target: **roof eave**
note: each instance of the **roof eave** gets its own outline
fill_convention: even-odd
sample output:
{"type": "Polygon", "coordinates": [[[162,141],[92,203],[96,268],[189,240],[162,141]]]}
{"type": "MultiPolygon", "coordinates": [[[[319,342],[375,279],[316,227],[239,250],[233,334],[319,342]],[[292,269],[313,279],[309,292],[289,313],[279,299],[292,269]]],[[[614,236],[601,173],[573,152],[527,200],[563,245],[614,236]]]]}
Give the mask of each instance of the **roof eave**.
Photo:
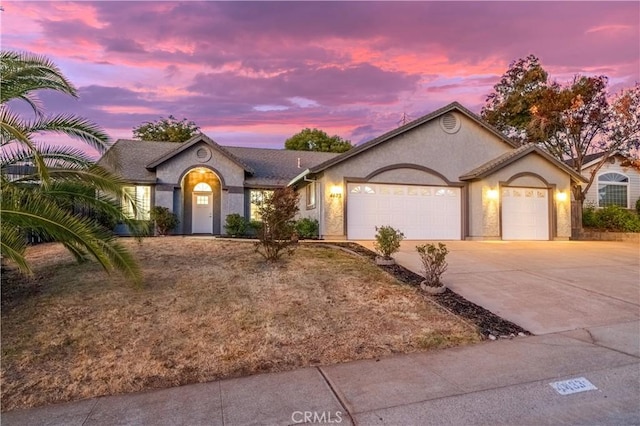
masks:
{"type": "Polygon", "coordinates": [[[311,169],[307,169],[292,179],[286,186],[290,186],[294,185],[307,176],[311,173],[311,169]]]}

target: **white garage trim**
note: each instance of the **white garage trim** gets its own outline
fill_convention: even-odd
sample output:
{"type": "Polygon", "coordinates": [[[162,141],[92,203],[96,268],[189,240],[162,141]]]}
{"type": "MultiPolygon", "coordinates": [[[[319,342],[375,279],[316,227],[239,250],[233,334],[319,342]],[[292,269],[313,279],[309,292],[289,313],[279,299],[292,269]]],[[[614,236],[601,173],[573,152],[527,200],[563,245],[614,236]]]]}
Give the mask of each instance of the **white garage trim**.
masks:
{"type": "Polygon", "coordinates": [[[391,226],[403,232],[407,240],[460,240],[462,236],[462,192],[460,187],[440,186],[427,186],[367,183],[348,183],[346,198],[348,239],[374,240],[376,226],[391,226]]]}
{"type": "Polygon", "coordinates": [[[550,190],[543,188],[511,187],[503,187],[501,190],[501,214],[502,236],[502,240],[550,240],[550,190]]]}

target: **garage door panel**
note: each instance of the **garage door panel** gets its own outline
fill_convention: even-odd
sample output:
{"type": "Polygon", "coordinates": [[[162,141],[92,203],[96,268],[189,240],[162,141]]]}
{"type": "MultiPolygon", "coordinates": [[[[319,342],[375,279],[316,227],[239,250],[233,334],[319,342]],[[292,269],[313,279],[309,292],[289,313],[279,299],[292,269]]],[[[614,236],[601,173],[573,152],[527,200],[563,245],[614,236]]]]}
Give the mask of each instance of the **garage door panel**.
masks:
{"type": "Polygon", "coordinates": [[[548,190],[537,188],[503,188],[502,193],[502,238],[505,240],[549,240],[549,197],[548,190]]]}
{"type": "Polygon", "coordinates": [[[348,239],[373,239],[375,235],[375,227],[387,225],[391,226],[402,231],[407,239],[422,239],[457,240],[461,239],[461,190],[457,188],[402,185],[366,184],[369,190],[365,191],[365,184],[348,184],[347,213],[348,239]]]}

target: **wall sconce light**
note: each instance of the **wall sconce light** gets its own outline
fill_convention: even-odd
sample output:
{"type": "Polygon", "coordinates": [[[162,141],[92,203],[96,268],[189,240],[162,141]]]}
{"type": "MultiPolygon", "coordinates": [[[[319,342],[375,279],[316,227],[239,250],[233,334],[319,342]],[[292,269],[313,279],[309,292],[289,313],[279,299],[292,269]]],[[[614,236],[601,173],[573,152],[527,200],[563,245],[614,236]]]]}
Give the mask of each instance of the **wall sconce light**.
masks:
{"type": "Polygon", "coordinates": [[[497,189],[488,189],[486,195],[487,193],[487,198],[493,200],[497,200],[499,196],[499,193],[497,189]]]}
{"type": "Polygon", "coordinates": [[[333,198],[341,198],[342,196],[342,187],[338,185],[333,185],[330,189],[330,197],[333,198]]]}
{"type": "Polygon", "coordinates": [[[567,199],[567,193],[564,191],[558,191],[556,194],[556,200],[562,202],[566,201],[567,199]]]}

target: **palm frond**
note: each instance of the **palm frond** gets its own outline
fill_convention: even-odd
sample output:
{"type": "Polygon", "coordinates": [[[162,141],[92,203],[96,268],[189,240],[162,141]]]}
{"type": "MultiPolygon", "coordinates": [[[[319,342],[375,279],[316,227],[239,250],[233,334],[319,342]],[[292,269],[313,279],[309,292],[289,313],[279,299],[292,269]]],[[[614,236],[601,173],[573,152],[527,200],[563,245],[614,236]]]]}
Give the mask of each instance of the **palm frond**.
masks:
{"type": "Polygon", "coordinates": [[[24,255],[27,246],[25,237],[19,230],[19,229],[3,221],[0,225],[0,231],[1,235],[0,242],[0,253],[2,257],[7,258],[13,261],[23,273],[31,274],[31,270],[24,255]]]}
{"type": "Polygon", "coordinates": [[[29,131],[33,133],[40,132],[52,132],[62,134],[82,141],[95,149],[100,153],[104,153],[109,147],[110,138],[99,126],[87,119],[70,114],[59,114],[48,117],[42,117],[28,124],[29,131]]]}
{"type": "MultiPolygon", "coordinates": [[[[54,63],[44,56],[23,52],[1,51],[0,56],[0,74],[2,78],[0,82],[0,103],[4,104],[12,99],[33,100],[32,92],[44,89],[49,89],[76,97],[77,91],[71,82],[63,75],[61,71],[54,63]]],[[[42,111],[39,105],[33,102],[28,102],[37,115],[41,115],[42,111]]]]}

